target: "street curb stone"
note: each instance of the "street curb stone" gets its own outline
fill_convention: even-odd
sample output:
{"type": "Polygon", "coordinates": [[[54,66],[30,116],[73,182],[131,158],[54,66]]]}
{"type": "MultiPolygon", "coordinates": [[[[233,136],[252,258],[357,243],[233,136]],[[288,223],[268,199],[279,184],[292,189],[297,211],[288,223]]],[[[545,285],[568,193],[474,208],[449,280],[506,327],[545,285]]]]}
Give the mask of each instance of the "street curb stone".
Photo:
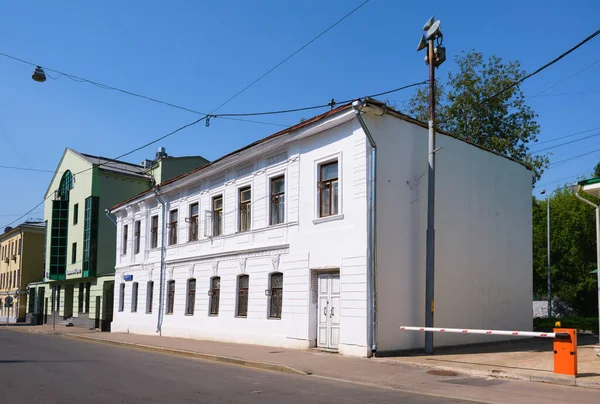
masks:
{"type": "Polygon", "coordinates": [[[157,352],[193,358],[203,360],[241,366],[258,369],[306,376],[312,374],[311,372],[298,369],[288,366],[275,364],[266,362],[254,361],[210,354],[171,348],[166,348],[142,344],[133,343],[93,337],[66,333],[68,334],[62,334],[69,338],[90,341],[112,345],[128,347],[148,351],[157,352]]]}

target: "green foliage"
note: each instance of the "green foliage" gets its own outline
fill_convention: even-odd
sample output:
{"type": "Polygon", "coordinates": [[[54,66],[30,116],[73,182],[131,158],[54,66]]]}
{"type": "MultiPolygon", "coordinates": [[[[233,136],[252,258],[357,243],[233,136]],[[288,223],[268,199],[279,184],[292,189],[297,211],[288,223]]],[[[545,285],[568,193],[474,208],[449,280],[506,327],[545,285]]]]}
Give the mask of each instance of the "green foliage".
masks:
{"type": "MultiPolygon", "coordinates": [[[[554,192],[550,200],[551,267],[552,296],[558,298],[574,309],[577,314],[584,316],[597,315],[597,283],[596,276],[589,273],[596,268],[596,245],[595,212],[593,208],[577,199],[570,188],[565,187],[554,192]]],[[[534,197],[532,214],[533,230],[533,294],[547,295],[547,200],[537,201],[534,197]]],[[[598,199],[592,202],[599,203],[598,199]]]]}
{"type": "MultiPolygon", "coordinates": [[[[456,55],[457,73],[449,72],[447,82],[443,86],[437,79],[436,94],[436,117],[437,127],[476,144],[525,163],[535,171],[534,181],[538,180],[549,162],[547,155],[536,155],[529,150],[529,145],[536,142],[540,127],[536,120],[537,115],[525,101],[525,97],[518,85],[489,101],[481,104],[485,100],[525,76],[526,72],[521,69],[518,60],[505,63],[501,58],[494,56],[485,61],[481,52],[468,52],[456,55]]],[[[405,107],[409,114],[424,122],[429,121],[429,87],[417,89],[405,107]]]]}
{"type": "Polygon", "coordinates": [[[593,178],[600,178],[600,161],[594,168],[593,174],[593,178]]]}
{"type": "Polygon", "coordinates": [[[591,331],[598,334],[599,325],[599,321],[598,317],[581,317],[573,316],[575,317],[555,318],[535,318],[533,323],[534,325],[534,329],[539,331],[553,329],[556,321],[561,321],[561,327],[568,328],[574,328],[580,331],[591,331]]]}

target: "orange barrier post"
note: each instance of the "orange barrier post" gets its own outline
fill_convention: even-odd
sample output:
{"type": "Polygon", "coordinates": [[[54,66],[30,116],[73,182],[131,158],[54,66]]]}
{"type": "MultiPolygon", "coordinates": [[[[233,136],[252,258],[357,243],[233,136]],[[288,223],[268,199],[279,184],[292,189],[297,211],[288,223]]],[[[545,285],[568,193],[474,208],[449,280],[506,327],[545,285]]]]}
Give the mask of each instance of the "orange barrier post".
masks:
{"type": "Polygon", "coordinates": [[[554,340],[554,373],[575,376],[577,376],[577,329],[555,328],[554,331],[557,335],[554,340]]]}

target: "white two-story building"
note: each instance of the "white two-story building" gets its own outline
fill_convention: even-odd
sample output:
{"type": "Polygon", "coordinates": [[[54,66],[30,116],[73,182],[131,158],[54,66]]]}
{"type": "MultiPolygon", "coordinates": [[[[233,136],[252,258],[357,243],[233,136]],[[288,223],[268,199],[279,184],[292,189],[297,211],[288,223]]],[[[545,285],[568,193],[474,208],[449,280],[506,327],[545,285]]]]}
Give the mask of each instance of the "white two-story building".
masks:
{"type": "MultiPolygon", "coordinates": [[[[427,126],[370,99],[332,110],[256,142],[186,174],[174,178],[111,208],[117,219],[117,253],[113,331],[301,348],[318,347],[358,356],[423,347],[423,334],[399,331],[401,325],[424,325],[425,301],[425,257],[427,194],[427,126]]],[[[435,325],[447,327],[513,329],[529,330],[532,326],[531,172],[521,164],[445,134],[437,134],[435,325]]],[[[435,346],[479,342],[482,336],[435,335],[435,346]]]]}

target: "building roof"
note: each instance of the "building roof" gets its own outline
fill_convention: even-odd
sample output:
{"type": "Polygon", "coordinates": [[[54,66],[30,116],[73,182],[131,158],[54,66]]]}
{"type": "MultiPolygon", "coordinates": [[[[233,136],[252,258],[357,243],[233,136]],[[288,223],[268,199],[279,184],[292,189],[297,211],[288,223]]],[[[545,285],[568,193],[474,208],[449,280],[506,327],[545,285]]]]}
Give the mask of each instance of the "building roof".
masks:
{"type": "Polygon", "coordinates": [[[45,228],[45,222],[34,222],[26,221],[19,225],[14,227],[7,227],[4,229],[0,229],[2,232],[0,235],[0,240],[12,237],[16,233],[22,229],[27,229],[37,231],[43,231],[45,228]]]}
{"type": "MultiPolygon", "coordinates": [[[[188,172],[172,178],[121,202],[110,209],[112,211],[149,193],[153,193],[155,188],[162,187],[171,184],[202,170],[207,168],[221,161],[260,144],[323,120],[339,113],[352,109],[352,101],[331,110],[270,135],[229,153],[215,160],[188,172]]],[[[365,98],[366,103],[370,104],[383,109],[385,113],[395,117],[428,129],[428,124],[427,124],[393,109],[383,102],[370,98],[365,98]]],[[[532,169],[523,162],[476,144],[458,136],[436,129],[437,133],[446,135],[469,144],[480,149],[510,160],[522,165],[530,170],[532,169]]]]}
{"type": "Polygon", "coordinates": [[[105,171],[131,176],[140,177],[148,177],[145,173],[146,169],[140,165],[112,159],[100,156],[96,156],[78,152],[72,149],[69,149],[75,154],[87,161],[91,164],[100,166],[99,169],[105,171]]]}

